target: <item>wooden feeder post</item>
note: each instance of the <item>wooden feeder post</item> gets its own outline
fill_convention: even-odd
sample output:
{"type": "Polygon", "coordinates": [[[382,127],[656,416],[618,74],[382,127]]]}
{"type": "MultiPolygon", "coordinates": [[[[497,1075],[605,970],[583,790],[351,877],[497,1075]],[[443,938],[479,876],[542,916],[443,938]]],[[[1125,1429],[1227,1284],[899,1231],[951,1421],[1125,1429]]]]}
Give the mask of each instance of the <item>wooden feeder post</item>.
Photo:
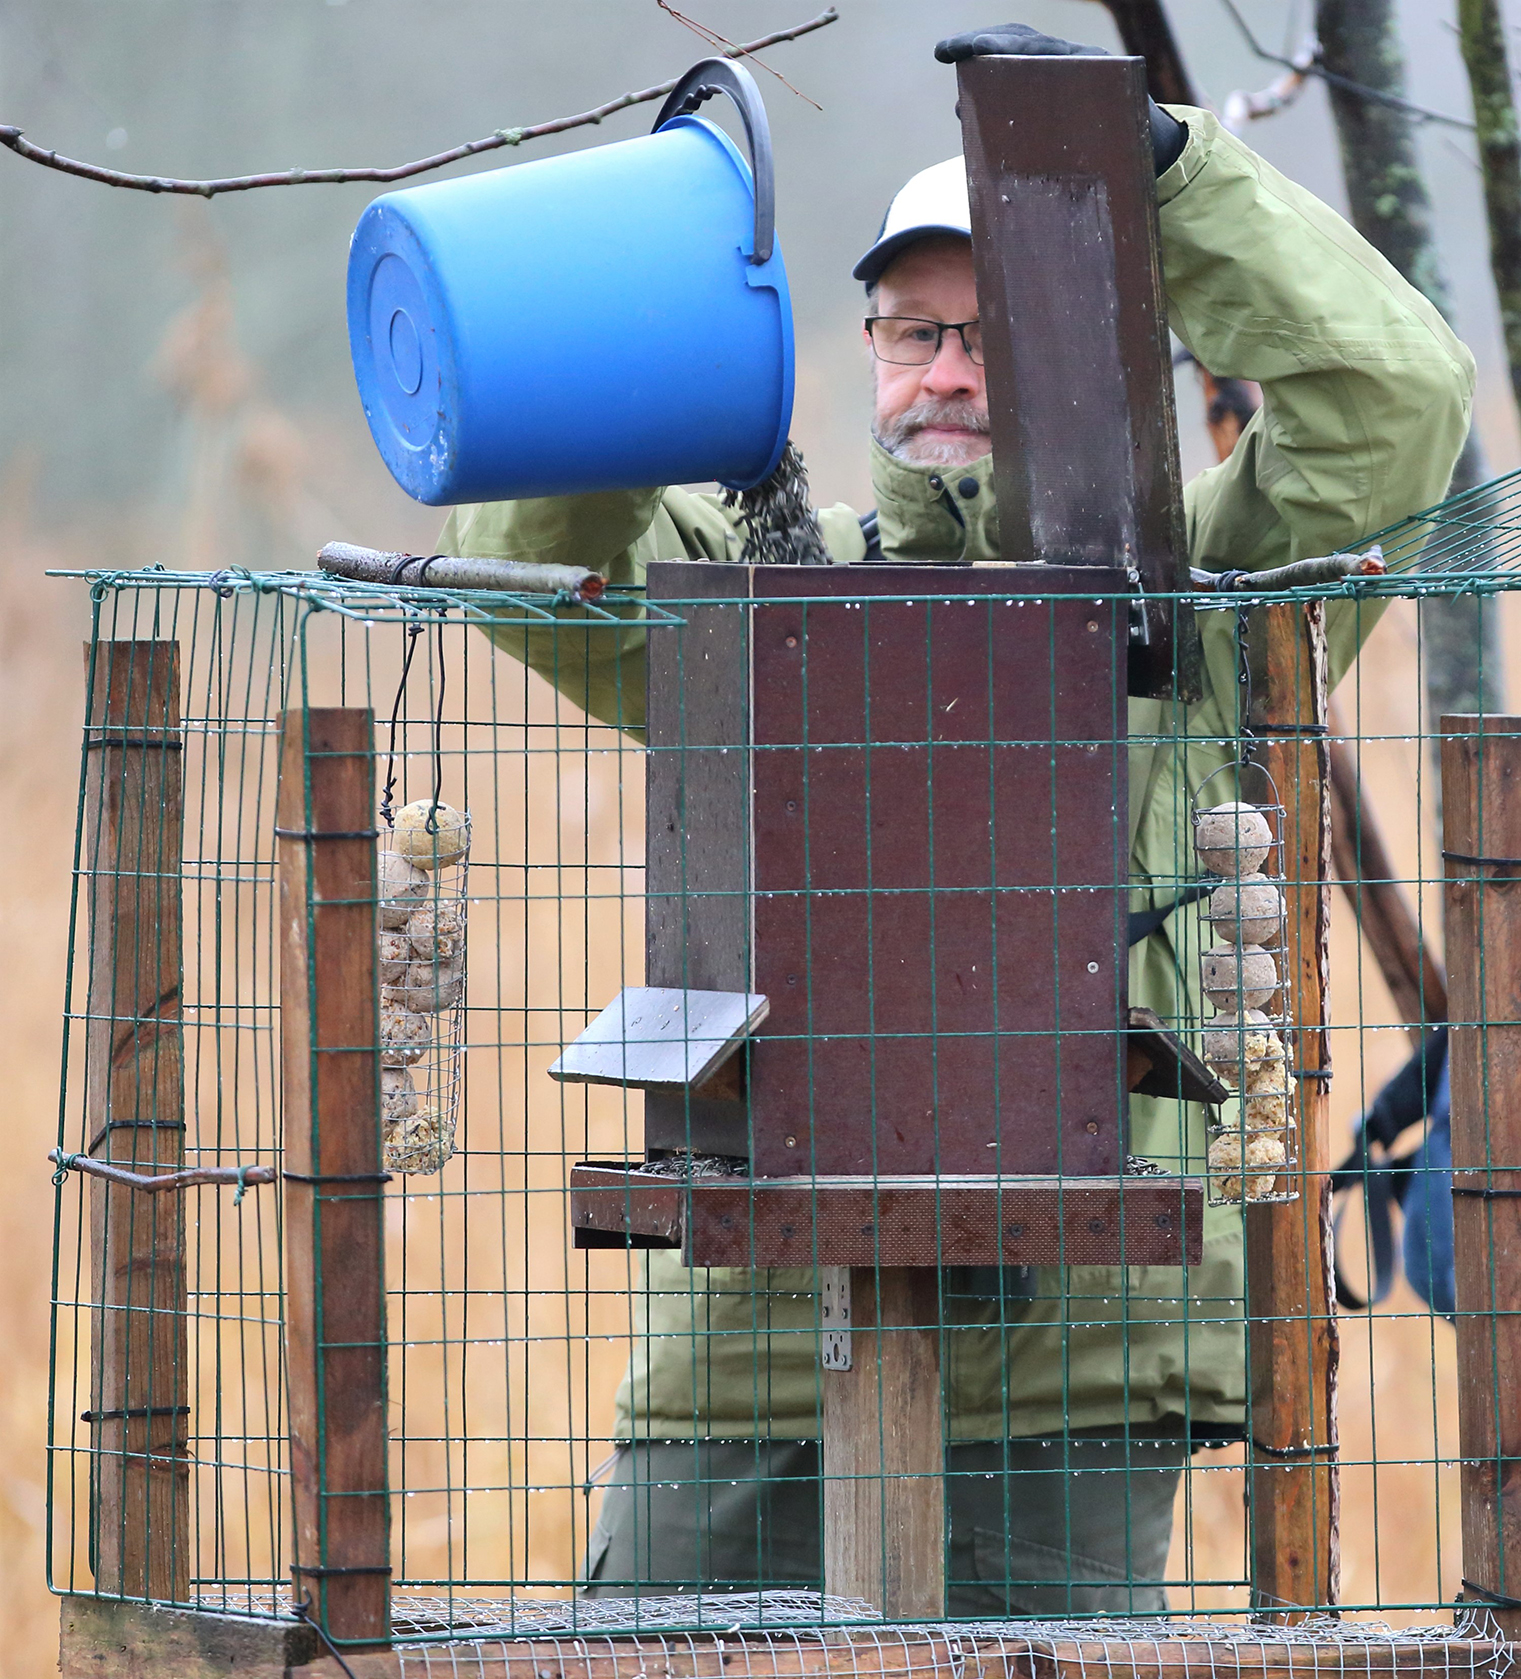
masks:
{"type": "Polygon", "coordinates": [[[1454,1236],[1455,1244],[1463,1583],[1468,1600],[1490,1606],[1508,1639],[1521,1634],[1521,1235],[1521,873],[1521,716],[1443,716],[1441,762],[1446,874],[1454,1236]]]}
{"type": "Polygon", "coordinates": [[[1326,657],[1323,606],[1286,603],[1260,607],[1253,613],[1248,652],[1254,702],[1249,724],[1261,731],[1253,760],[1270,774],[1284,809],[1282,838],[1287,907],[1285,966],[1292,993],[1291,1067],[1296,1082],[1299,1135],[1298,1200],[1246,1208],[1251,1403],[1250,1482],[1251,1572],[1254,1608],[1278,1614],[1334,1604],[1339,1590],[1337,1435],[1335,1401],[1339,1343],[1332,1302],[1330,1223],[1329,1055],[1327,1035],[1330,827],[1326,657]]]}
{"type": "Polygon", "coordinates": [[[315,1614],[333,1639],[383,1645],[389,1638],[390,1575],[383,1257],[383,1181],[380,1142],[373,719],[368,709],[298,709],[283,713],[277,813],[284,1127],[287,1348],[297,1601],[310,1594],[315,1614]]]}
{"type": "Polygon", "coordinates": [[[937,1277],[932,1269],[902,1267],[842,1267],[833,1286],[844,1286],[852,1355],[847,1368],[827,1369],[823,1382],[822,1451],[825,1472],[823,1548],[825,1589],[832,1594],[863,1599],[880,1607],[888,1619],[937,1619],[946,1614],[944,1432],[937,1277]]]}
{"type": "MultiPolygon", "coordinates": [[[[90,942],[86,1054],[90,1157],[133,1170],[179,1170],[184,1160],[181,865],[183,816],[178,643],[117,639],[86,648],[91,773],[87,782],[82,866],[86,870],[90,942]]],[[[189,1595],[188,1398],[184,1202],[179,1194],[147,1195],[91,1178],[89,1192],[94,1311],[91,1353],[92,1560],[97,1592],[184,1602],[189,1595]]]]}

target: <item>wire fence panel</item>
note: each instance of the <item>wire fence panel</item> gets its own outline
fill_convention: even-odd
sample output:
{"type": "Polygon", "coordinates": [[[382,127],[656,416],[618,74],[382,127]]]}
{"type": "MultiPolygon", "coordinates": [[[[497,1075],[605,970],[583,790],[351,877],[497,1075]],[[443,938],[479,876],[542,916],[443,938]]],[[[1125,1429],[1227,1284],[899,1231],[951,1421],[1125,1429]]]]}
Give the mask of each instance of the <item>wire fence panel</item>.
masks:
{"type": "Polygon", "coordinates": [[[736,1633],[761,1671],[950,1669],[988,1658],[1156,1667],[1342,1664],[1498,1671],[1521,1558],[1500,1515],[1510,1451],[1510,1061],[1510,719],[1433,719],[1422,701],[1418,595],[1508,590],[1505,479],[1384,535],[1390,571],[1287,592],[1155,598],[1150,610],[1197,614],[1207,676],[1196,705],[1126,697],[1139,618],[1124,573],[1082,568],[757,567],[673,561],[593,604],[267,573],[95,575],[59,1132],[49,1518],[55,1590],[317,1626],[339,1647],[394,1643],[406,1672],[494,1672],[514,1641],[613,1673],[623,1634],[675,1659],[697,1633],[736,1633]]]}

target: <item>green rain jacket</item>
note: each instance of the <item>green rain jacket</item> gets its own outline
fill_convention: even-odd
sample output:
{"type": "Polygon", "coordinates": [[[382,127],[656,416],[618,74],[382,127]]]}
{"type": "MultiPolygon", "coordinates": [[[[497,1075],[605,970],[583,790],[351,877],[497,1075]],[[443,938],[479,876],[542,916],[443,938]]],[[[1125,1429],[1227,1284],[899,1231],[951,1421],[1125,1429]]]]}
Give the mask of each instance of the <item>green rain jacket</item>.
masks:
{"type": "MultiPolygon", "coordinates": [[[[1265,163],[1201,110],[1178,108],[1190,132],[1183,155],[1158,181],[1164,271],[1173,329],[1204,366],[1261,384],[1264,401],[1228,460],[1196,477],[1184,492],[1191,560],[1196,567],[1256,569],[1348,549],[1365,535],[1442,497],[1465,434],[1474,374],[1472,358],[1431,306],[1335,213],[1265,163]]],[[[1198,1434],[1240,1432],[1247,1411],[1240,1209],[1207,1210],[1203,1262],[1185,1272],[1164,1268],[1042,1270],[1031,1301],[947,1301],[950,1432],[955,1439],[997,1439],[1173,1420],[1198,1434]]],[[[623,1438],[818,1438],[820,1406],[815,1276],[806,1271],[686,1270],[674,1253],[647,1255],[632,1363],[617,1398],[623,1438]]],[[[457,508],[440,537],[441,552],[599,567],[615,582],[639,582],[654,558],[739,559],[733,516],[712,497],[670,488],[457,508]]],[[[1132,908],[1169,902],[1192,867],[1187,813],[1200,782],[1228,759],[1217,739],[1236,730],[1235,614],[1204,612],[1205,692],[1197,704],[1129,701],[1132,908]]],[[[999,551],[989,458],[953,475],[976,478],[980,494],[954,500],[933,469],[909,465],[871,445],[884,559],[918,563],[996,561],[999,551]]],[[[496,632],[497,643],[550,678],[565,696],[602,721],[643,724],[643,630],[496,632]]],[[[1181,911],[1130,953],[1130,998],[1185,1029],[1198,1023],[1197,911],[1181,911]]],[[[1131,1101],[1131,1148],[1176,1170],[1202,1168],[1203,1110],[1137,1097],[1131,1101]]],[[[1378,608],[1335,602],[1327,613],[1332,680],[1350,666],[1378,608]]],[[[865,544],[855,511],[839,505],[820,514],[834,561],[861,560],[865,544]]]]}

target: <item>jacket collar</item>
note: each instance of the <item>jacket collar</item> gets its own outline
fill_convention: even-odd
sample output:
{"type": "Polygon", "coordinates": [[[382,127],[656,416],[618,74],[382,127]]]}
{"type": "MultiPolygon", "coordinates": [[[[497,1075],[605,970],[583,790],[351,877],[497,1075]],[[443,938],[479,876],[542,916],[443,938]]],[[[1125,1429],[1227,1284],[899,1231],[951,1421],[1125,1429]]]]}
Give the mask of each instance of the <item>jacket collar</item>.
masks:
{"type": "Polygon", "coordinates": [[[949,468],[908,463],[891,455],[873,438],[870,444],[871,475],[876,496],[883,556],[885,561],[917,564],[990,562],[1000,559],[991,454],[965,467],[949,468]],[[975,495],[964,495],[963,486],[970,482],[976,485],[975,495]]]}

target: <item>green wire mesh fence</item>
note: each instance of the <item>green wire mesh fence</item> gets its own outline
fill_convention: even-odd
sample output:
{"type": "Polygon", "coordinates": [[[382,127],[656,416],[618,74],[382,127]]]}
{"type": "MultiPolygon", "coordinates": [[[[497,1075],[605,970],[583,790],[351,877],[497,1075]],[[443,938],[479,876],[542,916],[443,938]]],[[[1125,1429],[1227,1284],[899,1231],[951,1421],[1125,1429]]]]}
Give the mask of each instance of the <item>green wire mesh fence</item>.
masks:
{"type": "Polygon", "coordinates": [[[1375,1615],[1427,1626],[1424,1665],[1459,1665],[1453,1603],[1510,1611],[1509,1538],[1485,1527],[1483,1484],[1509,1457],[1510,1238],[1508,932],[1508,727],[1425,714],[1417,595],[1509,591],[1513,477],[1385,534],[1389,573],[1284,594],[1178,597],[1203,634],[1205,693],[1193,703],[1126,698],[1133,603],[1122,573],[998,568],[655,566],[646,595],[611,590],[598,605],[268,574],[94,576],[58,1165],[49,1525],[55,1589],[277,1620],[307,1613],[338,1646],[534,1636],[827,1626],[1099,1618],[1122,1637],[1239,1637],[1242,1619],[1331,1608],[1354,1643],[1375,1615]]]}

